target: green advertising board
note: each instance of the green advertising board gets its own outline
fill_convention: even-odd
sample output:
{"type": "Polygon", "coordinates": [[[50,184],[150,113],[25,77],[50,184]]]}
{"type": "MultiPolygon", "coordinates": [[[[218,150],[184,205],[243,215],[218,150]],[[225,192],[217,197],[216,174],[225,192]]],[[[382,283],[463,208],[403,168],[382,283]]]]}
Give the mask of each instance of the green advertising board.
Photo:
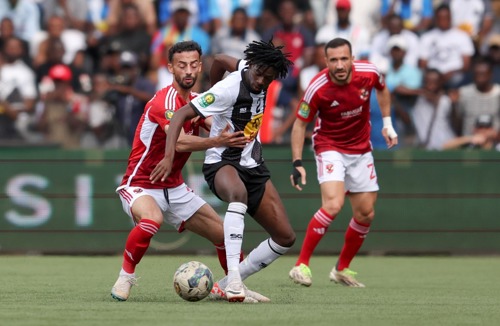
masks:
{"type": "MultiPolygon", "coordinates": [[[[129,217],[123,212],[119,198],[114,192],[126,167],[128,151],[66,151],[55,149],[25,148],[13,149],[0,150],[0,253],[31,253],[110,254],[122,252],[126,237],[133,224],[129,217]]],[[[500,220],[497,216],[500,208],[500,153],[474,151],[440,152],[402,151],[374,152],[380,189],[376,210],[376,218],[363,249],[366,253],[500,253],[500,220]]],[[[293,251],[298,252],[308,222],[321,204],[312,152],[306,151],[304,160],[308,175],[308,184],[302,193],[289,186],[289,176],[291,169],[289,147],[264,147],[264,157],[271,172],[273,181],[281,195],[297,237],[293,251]]],[[[208,241],[188,232],[179,234],[170,225],[164,225],[152,241],[152,252],[199,253],[214,253],[213,247],[208,241]]],[[[194,153],[183,174],[188,185],[214,207],[223,218],[226,205],[211,194],[201,173],[203,153],[194,153]]],[[[327,235],[317,248],[318,253],[335,253],[340,251],[345,229],[352,214],[347,199],[345,207],[330,227],[327,235]]],[[[268,236],[251,218],[246,217],[244,249],[248,251],[268,236]]]]}

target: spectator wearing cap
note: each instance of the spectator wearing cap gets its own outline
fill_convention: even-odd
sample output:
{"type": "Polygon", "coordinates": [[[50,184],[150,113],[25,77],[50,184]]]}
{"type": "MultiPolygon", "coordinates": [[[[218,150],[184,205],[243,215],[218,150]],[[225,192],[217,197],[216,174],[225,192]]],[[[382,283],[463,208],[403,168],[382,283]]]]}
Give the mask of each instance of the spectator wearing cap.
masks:
{"type": "MultiPolygon", "coordinates": [[[[35,68],[36,80],[40,93],[44,94],[48,91],[52,90],[53,86],[48,74],[52,67],[59,64],[64,64],[63,60],[65,52],[64,43],[58,38],[48,40],[46,51],[47,61],[35,68]]],[[[90,91],[89,87],[88,76],[83,69],[72,64],[69,67],[72,73],[72,86],[74,91],[78,93],[84,93],[90,91]]]]}
{"type": "Polygon", "coordinates": [[[453,100],[456,105],[456,124],[461,130],[460,134],[465,136],[473,134],[474,124],[478,117],[485,114],[493,116],[493,125],[497,130],[500,125],[500,85],[492,82],[492,63],[488,58],[480,57],[474,60],[472,71],[473,73],[473,83],[460,87],[458,92],[453,93],[453,100]]]}
{"type": "Polygon", "coordinates": [[[421,69],[432,68],[437,70],[443,75],[446,88],[457,88],[462,84],[465,77],[465,73],[470,67],[471,59],[475,49],[471,39],[464,31],[452,26],[451,21],[452,21],[451,12],[449,6],[444,4],[439,6],[435,11],[435,28],[425,33],[421,37],[419,47],[419,64],[421,69]]]}
{"type": "Polygon", "coordinates": [[[136,53],[125,51],[120,54],[120,69],[118,74],[109,80],[109,89],[107,99],[110,103],[114,105],[116,109],[116,119],[120,122],[124,137],[126,138],[129,145],[133,144],[132,143],[136,127],[140,119],[146,104],[153,96],[155,92],[155,85],[140,74],[139,62],[136,53]]]}
{"type": "Polygon", "coordinates": [[[418,66],[419,42],[419,37],[413,32],[404,28],[402,18],[395,14],[388,16],[386,27],[375,35],[372,41],[371,45],[369,61],[373,62],[379,66],[388,66],[390,59],[390,49],[387,45],[389,38],[395,35],[400,35],[404,38],[406,45],[406,53],[404,59],[404,63],[414,66],[418,66]]]}
{"type": "Polygon", "coordinates": [[[44,139],[48,142],[56,144],[66,149],[76,149],[80,147],[81,137],[87,125],[88,113],[88,100],[85,96],[75,93],[71,85],[72,75],[71,69],[66,65],[62,64],[58,64],[49,69],[48,77],[53,81],[54,88],[45,95],[38,108],[41,112],[37,125],[40,132],[44,135],[44,139]]]}
{"type": "Polygon", "coordinates": [[[408,46],[407,39],[401,34],[396,34],[389,37],[386,47],[390,56],[389,66],[386,73],[386,84],[392,95],[392,104],[397,115],[396,122],[400,136],[402,146],[409,145],[413,143],[412,139],[414,135],[413,123],[411,119],[411,112],[419,93],[422,81],[422,73],[418,68],[405,62],[405,58],[408,51],[408,46]]]}
{"type": "Polygon", "coordinates": [[[460,136],[450,140],[443,145],[443,149],[472,149],[493,150],[500,151],[500,145],[498,142],[498,130],[494,126],[494,120],[493,116],[486,114],[477,116],[475,122],[473,132],[471,135],[460,136]]]}
{"type": "Polygon", "coordinates": [[[4,45],[2,52],[3,63],[0,67],[0,138],[5,139],[19,139],[30,140],[30,135],[28,130],[28,126],[31,119],[37,94],[35,80],[35,73],[25,63],[22,59],[24,50],[22,40],[16,37],[12,37],[4,41],[4,45]]]}
{"type": "Polygon", "coordinates": [[[318,44],[323,43],[327,43],[332,39],[338,37],[346,39],[350,41],[352,45],[352,52],[356,59],[368,59],[370,51],[370,34],[368,30],[361,25],[355,24],[350,20],[351,4],[350,0],[336,0],[335,10],[337,18],[336,24],[331,24],[323,26],[316,32],[315,41],[318,44]]]}
{"type": "Polygon", "coordinates": [[[151,48],[151,54],[150,69],[157,73],[156,81],[159,89],[172,83],[173,77],[166,69],[168,62],[168,49],[174,44],[180,41],[186,41],[191,40],[197,42],[200,46],[204,55],[209,54],[211,45],[210,37],[204,30],[196,25],[192,25],[189,20],[191,13],[191,8],[187,1],[179,0],[171,0],[170,5],[170,10],[172,14],[170,21],[159,29],[153,37],[151,48]],[[162,68],[162,75],[159,75],[158,70],[162,68]]]}

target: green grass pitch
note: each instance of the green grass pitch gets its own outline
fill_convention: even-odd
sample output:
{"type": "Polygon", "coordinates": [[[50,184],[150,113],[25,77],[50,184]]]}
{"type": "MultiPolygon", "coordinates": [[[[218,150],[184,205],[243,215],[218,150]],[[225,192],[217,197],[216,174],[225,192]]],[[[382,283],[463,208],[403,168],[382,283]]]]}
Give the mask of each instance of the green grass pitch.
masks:
{"type": "Polygon", "coordinates": [[[343,287],[329,282],[328,275],[336,257],[316,256],[312,259],[313,284],[309,289],[293,284],[288,278],[288,272],[296,258],[293,254],[283,257],[264,270],[249,278],[245,284],[271,298],[273,302],[264,304],[234,304],[205,300],[194,303],[184,301],[175,294],[172,284],[173,273],[181,263],[191,260],[199,260],[208,265],[217,277],[223,275],[215,256],[172,256],[146,255],[136,271],[140,279],[127,302],[115,302],[109,294],[118,273],[122,257],[18,256],[0,256],[0,325],[7,326],[31,325],[36,326],[104,325],[108,326],[143,325],[287,325],[313,326],[318,325],[440,325],[500,325],[500,257],[357,257],[350,267],[358,272],[359,280],[367,285],[365,289],[343,287]]]}

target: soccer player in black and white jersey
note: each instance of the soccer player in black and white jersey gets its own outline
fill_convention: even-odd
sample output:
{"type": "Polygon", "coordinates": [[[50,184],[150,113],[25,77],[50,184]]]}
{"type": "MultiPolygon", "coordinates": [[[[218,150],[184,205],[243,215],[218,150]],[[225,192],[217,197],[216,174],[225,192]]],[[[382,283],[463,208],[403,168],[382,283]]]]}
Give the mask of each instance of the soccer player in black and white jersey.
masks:
{"type": "Polygon", "coordinates": [[[282,46],[276,46],[271,42],[260,42],[254,41],[248,45],[245,51],[245,58],[247,65],[244,69],[233,72],[206,92],[201,94],[175,113],[171,121],[167,136],[165,156],[152,172],[151,178],[154,182],[166,179],[171,172],[173,156],[176,141],[183,125],[186,120],[199,116],[203,117],[212,116],[213,121],[209,137],[214,137],[220,133],[229,125],[231,132],[243,130],[250,143],[244,148],[216,147],[207,150],[203,168],[203,172],[211,190],[222,200],[229,203],[224,220],[224,232],[228,271],[228,275],[216,284],[216,290],[230,302],[244,301],[246,289],[243,280],[267,266],[290,249],[295,241],[295,234],[291,226],[281,199],[270,178],[270,173],[264,163],[258,132],[262,122],[267,88],[273,80],[285,77],[292,65],[288,55],[282,52],[282,46]],[[244,217],[247,212],[271,235],[251,251],[243,262],[239,265],[239,257],[242,245],[244,230],[244,217]]]}

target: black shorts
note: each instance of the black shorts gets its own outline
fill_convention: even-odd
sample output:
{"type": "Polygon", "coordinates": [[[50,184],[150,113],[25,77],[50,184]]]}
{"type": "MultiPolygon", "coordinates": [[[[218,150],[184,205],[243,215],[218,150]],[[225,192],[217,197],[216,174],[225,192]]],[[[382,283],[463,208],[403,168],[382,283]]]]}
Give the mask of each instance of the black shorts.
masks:
{"type": "Polygon", "coordinates": [[[264,164],[254,168],[246,168],[241,166],[236,162],[224,161],[212,164],[203,164],[203,172],[205,179],[211,190],[218,198],[222,200],[218,195],[215,189],[214,179],[217,172],[220,168],[226,165],[232,165],[238,172],[240,178],[245,185],[248,194],[247,203],[248,208],[247,211],[252,217],[255,214],[259,206],[265,191],[266,182],[270,179],[270,172],[264,164]]]}

